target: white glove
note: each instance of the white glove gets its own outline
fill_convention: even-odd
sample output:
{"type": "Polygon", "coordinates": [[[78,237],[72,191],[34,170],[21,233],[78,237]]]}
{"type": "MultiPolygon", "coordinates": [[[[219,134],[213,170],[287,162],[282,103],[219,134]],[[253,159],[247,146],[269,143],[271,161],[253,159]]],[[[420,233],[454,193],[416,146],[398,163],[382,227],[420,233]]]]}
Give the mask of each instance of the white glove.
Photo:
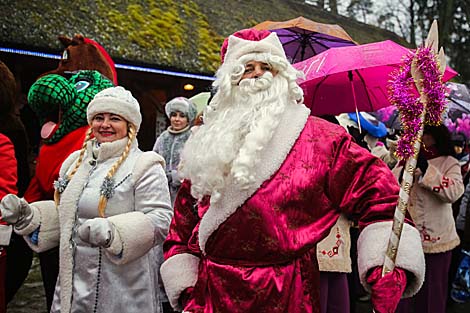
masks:
{"type": "Polygon", "coordinates": [[[28,203],[22,198],[20,198],[13,194],[8,194],[1,200],[0,207],[1,214],[2,220],[10,224],[15,225],[15,228],[20,229],[24,228],[31,222],[33,215],[32,209],[28,203]]]}
{"type": "Polygon", "coordinates": [[[78,234],[81,240],[88,243],[93,246],[100,247],[108,248],[111,244],[114,238],[114,227],[112,223],[106,218],[93,218],[83,223],[78,229],[78,234]]]}

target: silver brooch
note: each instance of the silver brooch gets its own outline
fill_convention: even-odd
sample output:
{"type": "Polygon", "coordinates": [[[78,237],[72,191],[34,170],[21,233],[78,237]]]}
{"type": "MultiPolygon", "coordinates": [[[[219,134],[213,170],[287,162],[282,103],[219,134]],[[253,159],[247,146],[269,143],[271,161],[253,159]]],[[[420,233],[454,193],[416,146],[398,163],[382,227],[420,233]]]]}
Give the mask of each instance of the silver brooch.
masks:
{"type": "Polygon", "coordinates": [[[58,177],[58,179],[54,181],[53,185],[56,190],[60,193],[64,193],[63,192],[66,188],[69,182],[69,180],[67,177],[63,178],[64,177],[58,177]]]}
{"type": "Polygon", "coordinates": [[[100,194],[104,196],[108,199],[112,197],[114,194],[115,185],[114,178],[105,177],[100,189],[100,194]]]}

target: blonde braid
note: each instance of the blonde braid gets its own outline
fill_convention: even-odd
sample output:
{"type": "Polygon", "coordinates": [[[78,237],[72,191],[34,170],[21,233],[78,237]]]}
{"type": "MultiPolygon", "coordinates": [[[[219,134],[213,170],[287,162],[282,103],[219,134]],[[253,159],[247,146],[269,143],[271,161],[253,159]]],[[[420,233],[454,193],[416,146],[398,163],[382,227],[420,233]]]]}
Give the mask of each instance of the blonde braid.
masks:
{"type": "MultiPolygon", "coordinates": [[[[81,149],[79,157],[72,171],[67,176],[67,181],[70,181],[77,171],[83,160],[85,152],[86,152],[87,144],[91,137],[92,132],[92,128],[90,127],[87,132],[81,149]]],[[[54,192],[54,201],[56,206],[58,206],[60,202],[60,193],[58,189],[56,188],[54,192]]]]}
{"type": "MultiPolygon", "coordinates": [[[[128,130],[128,141],[126,146],[121,156],[111,168],[108,173],[107,172],[106,178],[111,179],[124,160],[126,159],[130,151],[131,147],[133,141],[136,136],[136,130],[135,126],[131,123],[129,123],[128,130]]],[[[99,201],[98,208],[98,212],[100,217],[105,217],[105,210],[107,203],[108,199],[105,195],[101,194],[99,201]]]]}

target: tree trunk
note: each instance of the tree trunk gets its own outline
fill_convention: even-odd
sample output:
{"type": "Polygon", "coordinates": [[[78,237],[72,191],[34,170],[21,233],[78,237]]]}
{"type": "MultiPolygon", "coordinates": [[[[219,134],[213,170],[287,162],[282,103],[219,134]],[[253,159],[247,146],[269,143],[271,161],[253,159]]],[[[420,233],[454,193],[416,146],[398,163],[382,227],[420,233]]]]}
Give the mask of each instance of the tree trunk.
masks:
{"type": "Polygon", "coordinates": [[[446,47],[444,48],[449,48],[450,43],[450,39],[453,21],[453,15],[455,8],[455,0],[448,0],[444,1],[439,1],[438,11],[439,13],[439,21],[438,19],[439,27],[439,37],[440,45],[446,47]]]}
{"type": "Polygon", "coordinates": [[[329,0],[329,6],[332,13],[337,14],[338,14],[337,0],[329,0]]]}
{"type": "Polygon", "coordinates": [[[410,20],[410,42],[414,48],[415,46],[416,48],[416,37],[415,28],[416,26],[415,21],[415,17],[414,6],[415,2],[414,0],[410,0],[409,10],[410,20]]]}

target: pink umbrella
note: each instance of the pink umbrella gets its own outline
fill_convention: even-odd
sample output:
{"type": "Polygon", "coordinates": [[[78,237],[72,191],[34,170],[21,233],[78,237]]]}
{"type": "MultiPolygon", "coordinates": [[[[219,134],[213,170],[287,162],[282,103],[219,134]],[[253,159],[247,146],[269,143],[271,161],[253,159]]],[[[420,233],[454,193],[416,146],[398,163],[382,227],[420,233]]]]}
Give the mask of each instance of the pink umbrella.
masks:
{"type": "MultiPolygon", "coordinates": [[[[313,115],[338,114],[358,111],[371,112],[392,105],[388,99],[388,84],[390,73],[400,66],[405,55],[412,51],[392,41],[388,40],[380,42],[354,46],[332,48],[301,62],[294,64],[295,68],[305,73],[305,79],[298,81],[305,94],[304,104],[311,109],[313,115]]],[[[445,82],[458,74],[452,69],[447,66],[443,79],[445,82]]]]}

